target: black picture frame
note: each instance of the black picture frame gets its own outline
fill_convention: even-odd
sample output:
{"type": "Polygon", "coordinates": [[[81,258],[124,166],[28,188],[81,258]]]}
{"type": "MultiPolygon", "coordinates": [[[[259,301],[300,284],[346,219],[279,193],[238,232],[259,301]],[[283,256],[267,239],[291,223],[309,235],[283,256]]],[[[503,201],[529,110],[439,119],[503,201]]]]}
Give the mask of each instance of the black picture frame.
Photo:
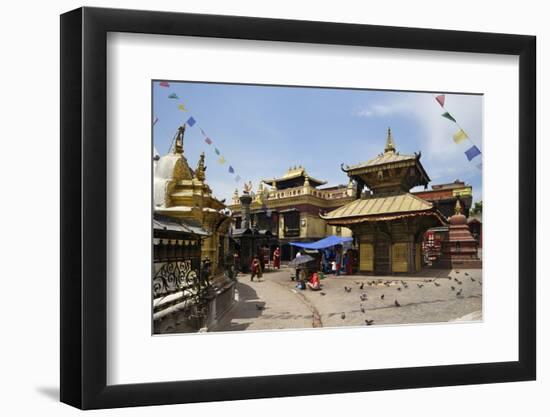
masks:
{"type": "Polygon", "coordinates": [[[61,18],[61,306],[61,401],[79,408],[88,409],[292,396],[534,380],[536,376],[536,79],[536,38],[532,36],[288,20],[163,12],[92,8],[85,7],[63,14],[61,18]],[[519,361],[507,362],[265,376],[107,386],[107,248],[107,120],[106,101],[107,93],[106,52],[108,32],[120,32],[328,44],[515,55],[519,57],[519,232],[519,361]]]}

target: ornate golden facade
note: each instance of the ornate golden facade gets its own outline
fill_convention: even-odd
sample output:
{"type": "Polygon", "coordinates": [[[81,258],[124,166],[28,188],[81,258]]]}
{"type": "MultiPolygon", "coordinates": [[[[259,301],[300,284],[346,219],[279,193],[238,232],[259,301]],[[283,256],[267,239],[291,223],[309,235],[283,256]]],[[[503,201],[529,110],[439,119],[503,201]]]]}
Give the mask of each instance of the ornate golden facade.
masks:
{"type": "Polygon", "coordinates": [[[184,140],[185,126],[181,126],[179,130],[172,150],[167,154],[159,158],[155,165],[154,172],[154,207],[155,213],[181,220],[192,227],[201,228],[208,232],[208,237],[204,239],[201,254],[203,260],[207,258],[212,262],[212,270],[214,274],[222,272],[224,259],[228,246],[228,230],[231,220],[225,205],[214,197],[210,188],[206,182],[206,170],[204,153],[201,154],[195,171],[191,169],[184,154],[184,140]]]}
{"type": "Polygon", "coordinates": [[[355,200],[321,217],[330,225],[348,226],[352,231],[359,248],[359,269],[363,272],[373,272],[379,274],[404,273],[418,272],[421,267],[421,245],[424,232],[431,227],[446,224],[444,216],[435,209],[432,203],[410,193],[410,189],[419,185],[427,186],[430,180],[420,161],[420,154],[402,155],[397,151],[389,128],[384,153],[364,163],[342,168],[357,185],[355,200]]]}
{"type": "MultiPolygon", "coordinates": [[[[290,260],[294,255],[294,248],[288,245],[289,242],[302,241],[306,242],[318,240],[330,235],[351,236],[351,232],[347,227],[333,226],[329,225],[319,214],[333,210],[354,200],[355,191],[352,184],[321,188],[327,182],[311,177],[303,166],[296,166],[288,169],[282,177],[262,180],[259,184],[253,198],[250,209],[251,217],[251,226],[261,230],[267,230],[277,237],[282,249],[282,260],[290,260]]],[[[242,226],[242,208],[239,199],[239,193],[236,189],[230,207],[234,215],[236,222],[235,227],[239,230],[242,226]]]]}

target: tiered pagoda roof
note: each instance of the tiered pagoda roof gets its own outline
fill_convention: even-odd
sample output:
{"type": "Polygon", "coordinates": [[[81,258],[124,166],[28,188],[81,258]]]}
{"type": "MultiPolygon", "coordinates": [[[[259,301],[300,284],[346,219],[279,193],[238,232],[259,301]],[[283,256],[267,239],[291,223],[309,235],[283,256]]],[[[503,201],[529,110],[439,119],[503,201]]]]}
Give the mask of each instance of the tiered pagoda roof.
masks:
{"type": "Polygon", "coordinates": [[[320,180],[314,178],[309,175],[304,167],[300,166],[295,166],[289,168],[283,176],[279,178],[266,179],[262,180],[262,182],[273,187],[279,190],[289,188],[302,186],[308,181],[310,186],[314,187],[314,188],[327,183],[326,181],[320,180]]]}

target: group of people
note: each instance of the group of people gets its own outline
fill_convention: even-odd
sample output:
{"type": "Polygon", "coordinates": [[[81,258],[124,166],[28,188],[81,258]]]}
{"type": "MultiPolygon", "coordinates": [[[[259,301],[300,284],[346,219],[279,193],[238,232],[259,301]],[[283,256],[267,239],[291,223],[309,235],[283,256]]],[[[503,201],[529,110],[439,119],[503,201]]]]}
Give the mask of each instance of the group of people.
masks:
{"type": "Polygon", "coordinates": [[[352,275],[356,268],[356,263],[357,259],[355,253],[352,249],[348,249],[343,253],[342,246],[337,246],[333,249],[325,249],[321,250],[321,263],[322,271],[326,274],[333,274],[337,276],[341,275],[343,273],[347,275],[352,275]]]}
{"type": "MultiPolygon", "coordinates": [[[[262,276],[264,266],[261,262],[259,256],[255,255],[252,260],[250,269],[251,271],[251,282],[257,275],[258,279],[262,276]]],[[[272,259],[273,269],[280,269],[281,261],[281,254],[280,247],[276,247],[273,253],[272,259]]]]}
{"type": "MultiPolygon", "coordinates": [[[[323,273],[338,276],[342,274],[351,275],[355,272],[357,258],[353,250],[349,249],[344,252],[342,246],[339,245],[331,248],[320,250],[320,269],[323,273]]],[[[260,279],[265,269],[266,260],[269,260],[269,256],[262,256],[255,254],[252,259],[250,266],[250,280],[254,282],[254,278],[260,279]]],[[[276,247],[271,256],[272,266],[275,269],[280,269],[281,265],[281,251],[280,247],[276,247]]],[[[320,289],[319,277],[317,273],[313,273],[305,282],[308,287],[312,289],[320,289]]],[[[234,256],[234,262],[236,270],[240,270],[241,263],[239,253],[235,251],[234,256]]],[[[300,250],[296,256],[301,256],[300,250]]]]}

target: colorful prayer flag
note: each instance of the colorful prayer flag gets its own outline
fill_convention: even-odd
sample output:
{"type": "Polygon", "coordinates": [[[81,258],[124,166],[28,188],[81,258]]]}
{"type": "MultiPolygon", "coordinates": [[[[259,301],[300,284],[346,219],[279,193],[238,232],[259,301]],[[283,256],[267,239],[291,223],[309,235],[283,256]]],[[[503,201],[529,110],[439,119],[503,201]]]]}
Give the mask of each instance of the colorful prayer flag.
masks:
{"type": "Polygon", "coordinates": [[[467,135],[461,128],[458,132],[453,135],[453,139],[456,144],[460,143],[469,137],[467,135]]]}
{"type": "Polygon", "coordinates": [[[242,179],[241,178],[238,174],[235,178],[235,181],[238,182],[242,179]]]}
{"type": "Polygon", "coordinates": [[[230,167],[228,169],[229,173],[233,174],[234,172],[234,170],[232,166],[228,166],[230,167]]]}
{"type": "Polygon", "coordinates": [[[206,137],[207,136],[203,129],[201,128],[199,128],[200,131],[202,135],[206,137]]]}
{"type": "Polygon", "coordinates": [[[224,157],[222,155],[218,160],[218,162],[222,165],[226,163],[226,161],[224,157]]]}
{"type": "Polygon", "coordinates": [[[187,110],[184,104],[180,104],[178,107],[179,110],[182,111],[187,111],[187,110]]]}
{"type": "Polygon", "coordinates": [[[165,81],[163,81],[159,83],[159,86],[164,87],[170,87],[169,83],[165,81]]]}
{"type": "Polygon", "coordinates": [[[179,98],[176,93],[171,93],[168,97],[168,98],[173,99],[179,99],[179,98]]]}
{"type": "Polygon", "coordinates": [[[445,95],[439,95],[435,97],[436,101],[440,104],[441,107],[444,107],[445,97],[445,95]]]}
{"type": "Polygon", "coordinates": [[[209,145],[213,144],[212,143],[212,140],[210,138],[206,137],[205,140],[205,142],[209,145]]]}
{"type": "Polygon", "coordinates": [[[481,151],[477,148],[478,147],[474,145],[466,151],[465,150],[465,154],[468,159],[468,161],[470,161],[477,156],[481,154],[481,151]]]}
{"type": "Polygon", "coordinates": [[[446,112],[442,114],[442,117],[444,117],[456,123],[456,120],[451,116],[449,112],[446,112]]]}
{"type": "Polygon", "coordinates": [[[221,154],[219,150],[216,148],[214,150],[217,155],[220,155],[221,154]]]}
{"type": "Polygon", "coordinates": [[[193,127],[193,126],[196,122],[196,121],[193,117],[189,117],[189,118],[186,123],[191,127],[193,127]]]}

